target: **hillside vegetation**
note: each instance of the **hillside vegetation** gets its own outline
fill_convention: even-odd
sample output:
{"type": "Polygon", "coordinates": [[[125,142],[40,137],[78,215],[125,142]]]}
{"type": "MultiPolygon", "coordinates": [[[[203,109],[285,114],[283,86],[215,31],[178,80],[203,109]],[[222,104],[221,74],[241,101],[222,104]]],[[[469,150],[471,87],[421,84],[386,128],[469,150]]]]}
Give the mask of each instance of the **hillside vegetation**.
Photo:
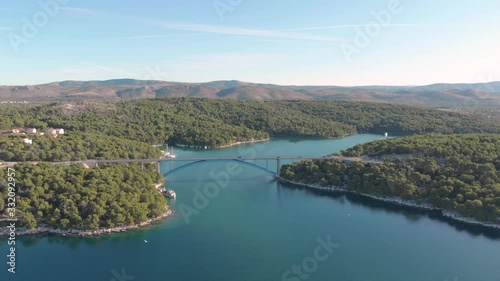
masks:
{"type": "Polygon", "coordinates": [[[71,132],[96,133],[130,139],[151,144],[174,143],[198,145],[218,146],[253,139],[264,139],[270,136],[338,137],[361,132],[370,132],[380,134],[386,132],[395,135],[430,133],[500,133],[500,124],[491,119],[408,106],[352,102],[324,101],[278,101],[266,102],[181,98],[151,99],[102,103],[68,103],[34,106],[0,106],[0,127],[4,129],[15,127],[61,127],[71,132]]]}
{"type": "MultiPolygon", "coordinates": [[[[54,228],[66,229],[95,230],[99,228],[108,228],[135,225],[163,214],[166,210],[166,201],[160,193],[155,189],[154,184],[162,181],[162,176],[153,169],[143,171],[138,165],[110,165],[92,169],[85,169],[82,165],[67,166],[44,163],[37,165],[23,163],[15,166],[16,189],[16,217],[20,219],[20,224],[30,229],[45,225],[54,228]]],[[[8,192],[7,177],[8,169],[0,169],[0,193],[2,197],[0,201],[0,218],[8,214],[6,199],[8,192]]]]}
{"type": "Polygon", "coordinates": [[[66,135],[61,135],[56,138],[49,136],[41,136],[35,135],[29,137],[33,140],[33,144],[28,146],[23,141],[21,137],[0,137],[0,159],[7,161],[46,161],[55,162],[76,161],[92,159],[149,159],[162,157],[160,150],[145,143],[122,138],[93,133],[85,133],[71,132],[66,135]]]}
{"type": "Polygon", "coordinates": [[[479,134],[449,135],[427,134],[374,142],[357,146],[341,153],[346,156],[370,156],[385,159],[383,164],[366,164],[357,162],[347,165],[339,161],[307,161],[284,166],[280,175],[285,179],[297,182],[317,184],[324,186],[342,186],[349,190],[377,196],[394,196],[423,203],[429,203],[436,207],[484,222],[500,223],[500,134],[479,134]]]}

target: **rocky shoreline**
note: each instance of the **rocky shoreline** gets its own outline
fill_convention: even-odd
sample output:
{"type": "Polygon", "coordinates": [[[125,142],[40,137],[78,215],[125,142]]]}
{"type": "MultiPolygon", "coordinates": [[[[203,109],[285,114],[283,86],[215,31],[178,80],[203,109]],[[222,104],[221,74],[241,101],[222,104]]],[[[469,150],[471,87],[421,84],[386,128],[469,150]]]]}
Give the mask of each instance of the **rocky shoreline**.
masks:
{"type": "Polygon", "coordinates": [[[472,225],[480,226],[489,228],[500,229],[500,224],[490,223],[486,222],[482,222],[475,219],[469,217],[465,217],[457,213],[446,210],[441,209],[426,203],[418,203],[414,201],[409,200],[405,200],[401,198],[397,197],[382,197],[353,191],[346,189],[346,186],[329,186],[325,187],[313,184],[304,183],[287,180],[280,177],[276,177],[279,181],[298,186],[314,189],[325,191],[342,193],[353,194],[368,198],[379,201],[396,205],[430,211],[437,211],[441,212],[444,217],[464,223],[472,225]]]}
{"type": "MultiPolygon", "coordinates": [[[[40,226],[34,229],[18,228],[15,232],[17,236],[26,236],[47,234],[51,234],[63,236],[76,237],[83,237],[98,236],[106,234],[124,232],[132,230],[137,230],[153,224],[157,222],[161,221],[174,214],[174,212],[167,207],[166,211],[161,215],[138,224],[127,226],[118,227],[110,228],[103,228],[95,230],[89,230],[69,229],[65,230],[61,229],[56,229],[45,226],[40,226]]],[[[4,228],[5,229],[0,230],[0,235],[8,235],[8,229],[4,228]]]]}
{"type": "Polygon", "coordinates": [[[175,146],[183,148],[199,148],[204,149],[202,148],[209,149],[219,149],[226,148],[234,146],[252,143],[263,142],[269,141],[270,139],[268,138],[266,139],[254,140],[237,142],[226,145],[218,146],[207,146],[195,145],[177,144],[176,142],[175,146]]]}
{"type": "Polygon", "coordinates": [[[270,140],[268,137],[267,139],[255,140],[240,142],[236,142],[228,145],[222,146],[213,147],[218,149],[225,148],[246,144],[262,142],[266,142],[270,140]]]}

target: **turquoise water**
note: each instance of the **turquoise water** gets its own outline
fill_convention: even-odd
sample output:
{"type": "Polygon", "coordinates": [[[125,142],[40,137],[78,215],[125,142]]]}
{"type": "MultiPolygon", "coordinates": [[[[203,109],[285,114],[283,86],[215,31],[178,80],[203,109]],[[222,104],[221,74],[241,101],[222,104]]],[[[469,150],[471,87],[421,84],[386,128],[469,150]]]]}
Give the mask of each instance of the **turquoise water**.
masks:
{"type": "MultiPolygon", "coordinates": [[[[202,163],[169,176],[166,186],[177,191],[177,200],[170,204],[178,213],[163,224],[138,231],[93,238],[37,237],[19,238],[17,248],[17,274],[8,274],[6,262],[7,244],[0,246],[1,261],[4,265],[0,275],[0,280],[94,281],[201,280],[274,280],[417,281],[466,281],[500,281],[500,233],[448,222],[436,215],[390,206],[359,198],[335,195],[282,185],[274,181],[271,175],[247,166],[230,166],[226,163],[202,163]],[[210,195],[204,200],[198,199],[200,193],[210,195]],[[220,179],[215,181],[211,175],[218,174],[220,179]],[[330,239],[330,247],[322,247],[330,239]]],[[[371,135],[358,135],[339,140],[296,140],[278,139],[270,142],[229,148],[222,150],[176,150],[177,157],[196,157],[249,155],[292,155],[301,156],[324,155],[382,137],[371,135]]],[[[269,168],[274,170],[276,164],[269,162],[269,168]]],[[[164,163],[163,170],[168,170],[168,163],[164,163]]]]}

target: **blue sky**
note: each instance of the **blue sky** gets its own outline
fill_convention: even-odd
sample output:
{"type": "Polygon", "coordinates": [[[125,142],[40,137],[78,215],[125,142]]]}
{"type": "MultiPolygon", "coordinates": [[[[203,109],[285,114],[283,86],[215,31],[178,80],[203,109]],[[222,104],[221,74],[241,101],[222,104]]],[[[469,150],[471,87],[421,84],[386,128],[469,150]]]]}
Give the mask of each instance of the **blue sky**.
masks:
{"type": "Polygon", "coordinates": [[[464,82],[479,83],[500,80],[500,0],[309,0],[146,0],[138,1],[56,0],[2,0],[0,6],[0,85],[24,85],[66,80],[99,80],[119,78],[150,79],[189,82],[203,82],[217,80],[235,80],[292,85],[413,85],[443,82],[464,82]]]}

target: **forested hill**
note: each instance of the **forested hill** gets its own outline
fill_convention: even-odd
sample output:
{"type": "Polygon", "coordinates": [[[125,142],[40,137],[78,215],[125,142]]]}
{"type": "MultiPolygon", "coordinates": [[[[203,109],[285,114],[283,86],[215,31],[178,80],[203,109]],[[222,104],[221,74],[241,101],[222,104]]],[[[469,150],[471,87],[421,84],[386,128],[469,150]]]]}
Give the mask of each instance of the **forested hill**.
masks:
{"type": "Polygon", "coordinates": [[[386,132],[395,135],[430,133],[500,133],[500,124],[491,119],[408,106],[354,102],[326,101],[270,101],[266,102],[185,98],[171,98],[167,99],[150,99],[97,103],[88,102],[68,103],[59,103],[35,106],[0,106],[0,128],[8,130],[14,127],[33,127],[37,128],[60,127],[72,132],[95,133],[120,137],[152,144],[160,144],[165,142],[198,145],[218,146],[251,139],[262,139],[271,136],[336,137],[363,132],[382,134],[386,132]]]}
{"type": "Polygon", "coordinates": [[[500,135],[493,134],[440,135],[439,134],[420,135],[374,142],[358,146],[343,152],[343,155],[380,157],[385,158],[385,162],[380,164],[364,164],[356,161],[351,166],[338,161],[309,161],[286,166],[282,169],[281,178],[297,182],[312,183],[327,186],[331,185],[345,186],[348,190],[378,196],[394,196],[422,203],[429,203],[436,207],[481,221],[500,224],[500,135]]]}
{"type": "Polygon", "coordinates": [[[193,97],[223,99],[261,100],[339,100],[402,104],[435,107],[455,108],[461,107],[466,110],[471,108],[468,104],[473,103],[483,107],[499,107],[500,101],[500,82],[469,84],[438,84],[423,86],[365,86],[353,87],[331,86],[286,86],[267,84],[260,84],[237,81],[217,81],[205,83],[184,83],[160,81],[149,81],[129,79],[117,79],[105,81],[70,81],[58,82],[41,85],[19,86],[0,86],[0,101],[13,101],[46,102],[84,100],[106,100],[152,98],[183,97],[193,97]]]}

